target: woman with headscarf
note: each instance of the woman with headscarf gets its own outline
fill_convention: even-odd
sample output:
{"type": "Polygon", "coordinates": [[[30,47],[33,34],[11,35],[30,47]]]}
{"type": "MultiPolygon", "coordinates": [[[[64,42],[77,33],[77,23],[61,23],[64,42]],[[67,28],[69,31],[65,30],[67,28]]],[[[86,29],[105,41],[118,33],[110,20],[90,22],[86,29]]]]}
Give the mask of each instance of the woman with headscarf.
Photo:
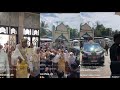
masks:
{"type": "Polygon", "coordinates": [[[76,61],[76,56],[73,56],[75,55],[71,52],[70,51],[69,63],[70,71],[67,77],[68,78],[80,78],[80,69],[79,65],[76,61]]]}
{"type": "Polygon", "coordinates": [[[69,61],[68,63],[71,70],[72,70],[71,64],[72,66],[75,62],[76,57],[75,57],[73,52],[70,52],[69,61]]]}

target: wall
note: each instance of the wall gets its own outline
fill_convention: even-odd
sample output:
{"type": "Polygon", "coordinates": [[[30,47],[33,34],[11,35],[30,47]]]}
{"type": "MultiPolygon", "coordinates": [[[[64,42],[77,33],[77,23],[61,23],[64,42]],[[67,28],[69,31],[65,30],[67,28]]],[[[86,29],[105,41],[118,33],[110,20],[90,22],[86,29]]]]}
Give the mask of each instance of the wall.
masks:
{"type": "Polygon", "coordinates": [[[17,26],[17,28],[19,24],[18,20],[19,22],[19,13],[17,12],[0,12],[0,25],[11,26],[17,26]]]}
{"type": "Polygon", "coordinates": [[[0,12],[0,25],[9,26],[13,26],[18,27],[18,41],[20,41],[20,40],[23,36],[23,28],[31,28],[40,29],[40,15],[35,13],[27,12],[0,12]]]}
{"type": "Polygon", "coordinates": [[[33,13],[25,12],[24,15],[24,27],[27,28],[38,28],[39,30],[40,26],[40,15],[35,13],[33,13]]]}

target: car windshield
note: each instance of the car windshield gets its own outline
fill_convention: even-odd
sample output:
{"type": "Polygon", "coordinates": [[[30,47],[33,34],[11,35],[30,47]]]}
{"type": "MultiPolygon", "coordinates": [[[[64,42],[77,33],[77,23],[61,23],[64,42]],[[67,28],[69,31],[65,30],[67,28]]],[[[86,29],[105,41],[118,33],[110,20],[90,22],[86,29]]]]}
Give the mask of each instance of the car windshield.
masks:
{"type": "Polygon", "coordinates": [[[73,46],[79,46],[79,42],[74,42],[73,46]]]}
{"type": "Polygon", "coordinates": [[[102,50],[102,47],[98,44],[84,44],[83,49],[84,51],[89,52],[93,51],[97,52],[102,50]]]}

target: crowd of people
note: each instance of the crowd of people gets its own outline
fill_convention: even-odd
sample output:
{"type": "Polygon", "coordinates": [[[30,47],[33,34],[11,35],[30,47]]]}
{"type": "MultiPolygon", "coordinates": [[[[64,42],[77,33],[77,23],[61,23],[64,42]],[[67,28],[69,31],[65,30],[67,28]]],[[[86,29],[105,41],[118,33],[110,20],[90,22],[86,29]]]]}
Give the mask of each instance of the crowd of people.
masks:
{"type": "Polygon", "coordinates": [[[7,78],[5,77],[12,78],[26,78],[39,77],[40,71],[40,56],[39,51],[40,53],[40,48],[36,48],[34,49],[31,44],[31,47],[28,47],[27,43],[27,39],[21,39],[21,41],[18,45],[14,46],[6,46],[8,45],[4,46],[7,48],[4,48],[1,44],[0,47],[0,61],[1,59],[0,64],[0,77],[3,78],[7,78]]]}
{"type": "MultiPolygon", "coordinates": [[[[33,44],[30,44],[32,45],[28,47],[27,43],[27,39],[21,39],[20,43],[15,46],[17,47],[12,46],[8,46],[6,43],[4,48],[1,44],[0,47],[0,78],[56,78],[54,77],[61,78],[80,78],[80,63],[78,59],[77,61],[77,56],[75,56],[74,52],[72,52],[68,50],[65,48],[52,48],[47,45],[48,46],[44,46],[44,45],[39,47],[33,48],[33,44]]],[[[116,34],[115,36],[114,34],[114,43],[110,48],[110,58],[111,62],[110,67],[111,73],[111,77],[116,76],[120,76],[120,70],[118,69],[120,66],[120,34],[116,34]]],[[[106,51],[108,51],[108,48],[106,44],[106,51]]]]}
{"type": "Polygon", "coordinates": [[[48,46],[44,46],[44,45],[39,47],[33,48],[33,44],[30,44],[32,45],[28,47],[27,43],[27,39],[23,39],[25,38],[21,39],[20,43],[15,46],[7,47],[7,43],[5,49],[1,44],[0,47],[0,77],[3,78],[56,78],[54,77],[61,78],[79,78],[80,76],[80,71],[79,62],[73,52],[69,52],[68,50],[62,49],[54,49],[48,46]]]}
{"type": "Polygon", "coordinates": [[[64,78],[70,78],[68,77],[75,78],[79,78],[80,76],[80,69],[79,64],[80,64],[78,60],[77,61],[77,56],[74,55],[74,53],[69,51],[64,48],[56,48],[58,49],[52,48],[45,48],[41,47],[40,50],[40,59],[41,65],[40,63],[41,69],[40,71],[41,75],[43,73],[49,72],[49,74],[48,78],[52,77],[55,78],[53,77],[64,78]]]}

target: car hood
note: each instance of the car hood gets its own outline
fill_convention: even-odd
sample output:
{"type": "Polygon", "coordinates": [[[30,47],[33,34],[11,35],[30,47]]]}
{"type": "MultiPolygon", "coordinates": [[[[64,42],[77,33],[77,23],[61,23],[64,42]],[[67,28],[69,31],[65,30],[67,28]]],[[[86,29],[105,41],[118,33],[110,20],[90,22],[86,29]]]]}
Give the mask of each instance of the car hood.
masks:
{"type": "Polygon", "coordinates": [[[90,52],[83,51],[84,53],[92,55],[90,54],[95,53],[98,55],[102,53],[103,53],[102,49],[101,51],[96,52],[92,51],[94,52],[90,51],[90,52]]]}

